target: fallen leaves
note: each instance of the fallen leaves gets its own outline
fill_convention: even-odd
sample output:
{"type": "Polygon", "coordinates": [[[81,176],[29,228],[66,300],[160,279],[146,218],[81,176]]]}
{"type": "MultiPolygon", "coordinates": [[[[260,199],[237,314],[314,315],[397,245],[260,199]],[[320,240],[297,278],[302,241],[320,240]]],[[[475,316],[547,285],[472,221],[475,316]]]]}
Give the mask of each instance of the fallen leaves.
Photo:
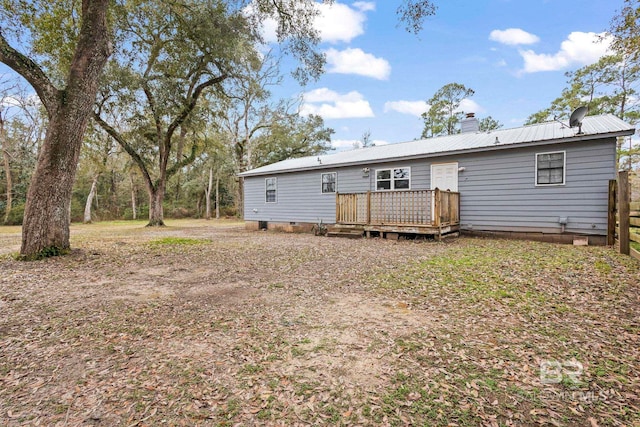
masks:
{"type": "Polygon", "coordinates": [[[438,425],[442,426],[581,425],[633,425],[640,420],[638,338],[638,265],[604,248],[587,248],[483,239],[459,239],[448,243],[317,238],[313,236],[246,232],[240,228],[198,227],[152,230],[113,227],[75,241],[76,250],[69,256],[29,264],[0,259],[0,425],[90,424],[136,426],[169,425],[438,425]],[[540,362],[548,360],[575,360],[583,364],[582,384],[540,384],[540,362]],[[193,242],[200,244],[147,244],[151,242],[193,242]]]}

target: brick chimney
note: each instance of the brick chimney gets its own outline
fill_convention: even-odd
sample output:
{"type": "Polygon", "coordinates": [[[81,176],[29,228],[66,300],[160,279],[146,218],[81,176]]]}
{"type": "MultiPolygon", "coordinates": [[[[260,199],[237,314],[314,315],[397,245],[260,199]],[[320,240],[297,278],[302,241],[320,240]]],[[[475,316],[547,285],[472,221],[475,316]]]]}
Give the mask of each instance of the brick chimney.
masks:
{"type": "Polygon", "coordinates": [[[475,117],[475,113],[467,113],[465,118],[461,122],[461,133],[478,132],[479,130],[479,121],[475,117]]]}

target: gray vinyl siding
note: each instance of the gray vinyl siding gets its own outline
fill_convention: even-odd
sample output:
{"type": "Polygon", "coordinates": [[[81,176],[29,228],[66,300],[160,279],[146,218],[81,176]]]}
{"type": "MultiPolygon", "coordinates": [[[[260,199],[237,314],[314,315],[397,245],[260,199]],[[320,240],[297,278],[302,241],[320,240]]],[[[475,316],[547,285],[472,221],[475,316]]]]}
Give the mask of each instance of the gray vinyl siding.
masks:
{"type": "Polygon", "coordinates": [[[321,220],[325,223],[335,223],[335,209],[336,197],[334,193],[322,194],[321,189],[321,173],[328,172],[338,172],[338,189],[340,189],[342,171],[333,169],[329,170],[270,175],[245,178],[245,220],[283,222],[301,222],[316,223],[321,220]],[[277,181],[276,203],[265,203],[265,178],[276,177],[277,181]]]}
{"type": "Polygon", "coordinates": [[[594,234],[606,234],[607,223],[608,181],[615,178],[615,139],[606,141],[560,144],[472,155],[459,159],[459,166],[466,169],[459,174],[459,188],[461,195],[461,229],[493,231],[547,232],[554,233],[562,231],[558,220],[565,216],[568,220],[566,232],[594,234]],[[553,186],[535,186],[535,157],[537,153],[563,151],[566,155],[565,185],[553,186]]]}
{"type": "Polygon", "coordinates": [[[245,177],[245,220],[282,222],[335,222],[335,194],[321,194],[321,172],[337,172],[337,192],[344,193],[375,191],[375,170],[411,166],[411,190],[430,189],[430,167],[432,163],[458,162],[458,167],[465,169],[459,173],[459,190],[461,194],[461,228],[487,231],[560,232],[559,217],[568,217],[567,232],[595,234],[606,234],[607,219],[608,181],[615,178],[615,138],[586,142],[559,143],[535,147],[515,148],[453,156],[432,157],[401,162],[377,163],[369,165],[369,177],[363,175],[362,166],[341,167],[310,171],[245,177]],[[566,155],[565,185],[535,186],[535,157],[538,153],[564,151],[566,155]],[[277,177],[277,203],[265,203],[265,181],[266,177],[277,177]]]}

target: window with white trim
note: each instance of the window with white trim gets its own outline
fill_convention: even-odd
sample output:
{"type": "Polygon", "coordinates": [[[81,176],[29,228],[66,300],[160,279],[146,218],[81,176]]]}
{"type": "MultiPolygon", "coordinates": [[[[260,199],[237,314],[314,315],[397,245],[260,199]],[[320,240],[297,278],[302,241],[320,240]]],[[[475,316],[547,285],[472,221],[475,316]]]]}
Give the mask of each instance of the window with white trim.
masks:
{"type": "Polygon", "coordinates": [[[555,185],[561,185],[565,184],[565,174],[566,156],[564,151],[559,152],[539,153],[536,154],[536,186],[555,185]]]}
{"type": "Polygon", "coordinates": [[[277,200],[277,178],[265,178],[265,203],[275,203],[277,200]]]}
{"type": "Polygon", "coordinates": [[[402,167],[404,168],[382,169],[376,171],[376,190],[380,191],[387,190],[393,190],[410,189],[411,171],[411,167],[402,167]]]}
{"type": "Polygon", "coordinates": [[[337,172],[332,172],[328,173],[321,173],[321,190],[323,194],[332,193],[336,193],[337,183],[337,172]]]}

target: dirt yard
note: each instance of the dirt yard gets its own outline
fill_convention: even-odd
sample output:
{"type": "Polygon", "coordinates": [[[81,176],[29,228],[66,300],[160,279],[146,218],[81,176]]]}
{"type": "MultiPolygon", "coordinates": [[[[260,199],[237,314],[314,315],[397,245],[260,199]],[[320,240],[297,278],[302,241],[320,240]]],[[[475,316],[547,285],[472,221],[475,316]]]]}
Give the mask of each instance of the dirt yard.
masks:
{"type": "Polygon", "coordinates": [[[640,264],[607,248],[563,246],[530,242],[461,238],[442,243],[427,241],[352,240],[266,232],[246,232],[238,222],[171,221],[165,229],[146,229],[141,222],[72,226],[72,255],[30,263],[13,260],[20,243],[19,228],[0,227],[0,425],[80,426],[246,425],[607,426],[640,426],[640,264]]]}

